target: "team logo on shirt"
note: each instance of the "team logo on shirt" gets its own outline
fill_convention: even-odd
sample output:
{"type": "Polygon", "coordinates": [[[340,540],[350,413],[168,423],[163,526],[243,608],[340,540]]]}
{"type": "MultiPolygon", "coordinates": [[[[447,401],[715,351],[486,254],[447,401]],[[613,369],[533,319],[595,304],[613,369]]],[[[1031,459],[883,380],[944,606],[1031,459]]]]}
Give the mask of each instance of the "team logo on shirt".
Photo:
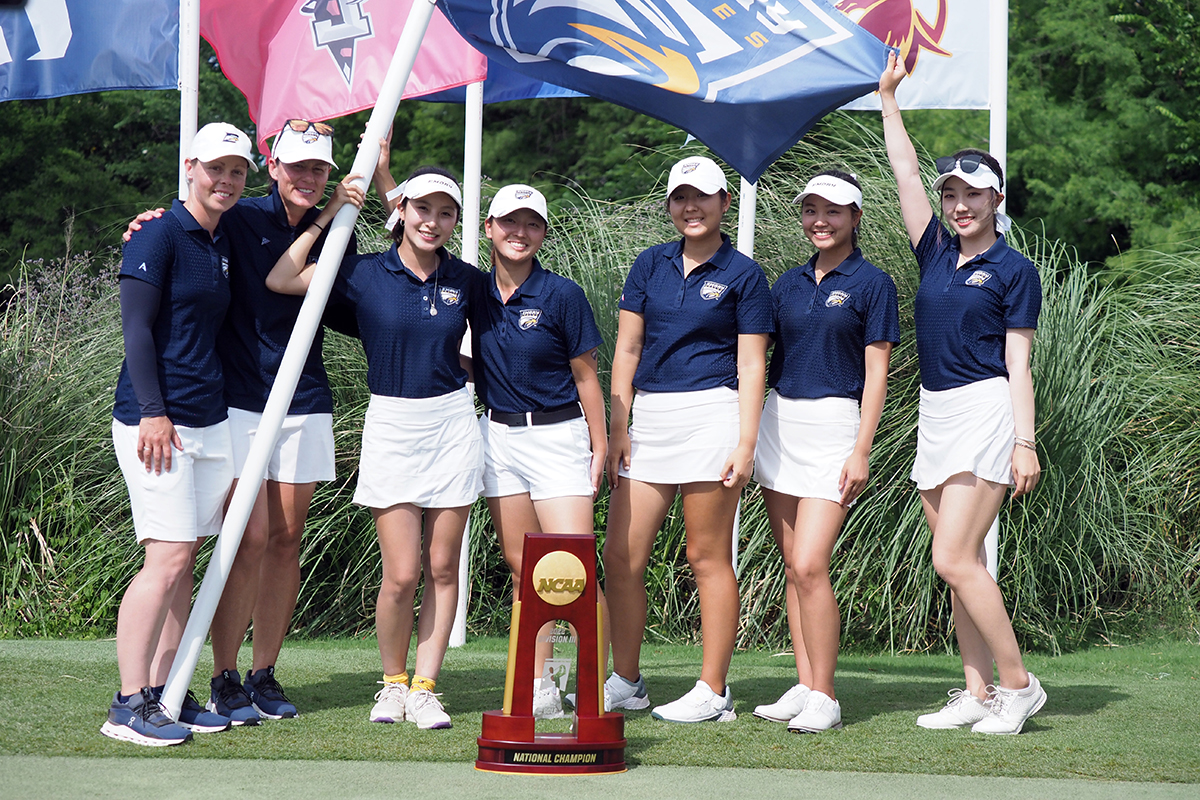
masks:
{"type": "Polygon", "coordinates": [[[229,261],[227,257],[223,256],[221,258],[221,270],[224,277],[227,278],[229,277],[229,261]]]}
{"type": "Polygon", "coordinates": [[[458,289],[447,287],[442,287],[439,292],[440,298],[446,305],[450,306],[457,305],[460,301],[462,292],[458,289]]]}
{"type": "Polygon", "coordinates": [[[542,313],[540,309],[522,309],[519,315],[518,325],[521,330],[528,330],[537,326],[540,320],[542,313]]]}
{"type": "Polygon", "coordinates": [[[989,273],[983,270],[977,270],[965,281],[965,285],[977,287],[981,286],[993,276],[989,273]]]}
{"type": "Polygon", "coordinates": [[[727,290],[729,286],[710,280],[704,282],[700,290],[700,295],[703,300],[719,300],[727,290]]]}
{"type": "Polygon", "coordinates": [[[831,292],[825,302],[825,307],[840,307],[846,304],[850,299],[850,294],[844,291],[836,290],[831,292]]]}

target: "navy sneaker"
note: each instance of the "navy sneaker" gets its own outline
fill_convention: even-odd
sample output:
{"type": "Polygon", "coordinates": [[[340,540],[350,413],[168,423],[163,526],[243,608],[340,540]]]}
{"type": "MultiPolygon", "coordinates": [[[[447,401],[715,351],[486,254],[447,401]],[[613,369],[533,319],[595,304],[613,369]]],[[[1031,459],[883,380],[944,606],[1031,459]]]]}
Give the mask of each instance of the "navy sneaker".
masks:
{"type": "Polygon", "coordinates": [[[139,693],[131,696],[127,702],[121,702],[119,693],[114,695],[107,720],[101,728],[101,733],[111,738],[146,746],[165,746],[181,744],[192,739],[192,734],[174,722],[165,712],[149,687],[144,687],[139,693]]]}
{"type": "Polygon", "coordinates": [[[219,675],[211,679],[211,696],[205,707],[210,711],[230,719],[232,726],[253,726],[259,724],[260,718],[242,684],[239,673],[235,670],[225,670],[219,675]]]}
{"type": "Polygon", "coordinates": [[[298,711],[295,705],[289,701],[281,686],[274,677],[274,665],[259,670],[250,672],[245,680],[244,688],[254,707],[261,717],[268,719],[288,719],[298,717],[298,711]]]}
{"type": "Polygon", "coordinates": [[[189,689],[181,706],[178,723],[182,727],[196,733],[208,733],[225,731],[230,729],[232,722],[230,718],[207,710],[199,703],[193,692],[189,689]]]}

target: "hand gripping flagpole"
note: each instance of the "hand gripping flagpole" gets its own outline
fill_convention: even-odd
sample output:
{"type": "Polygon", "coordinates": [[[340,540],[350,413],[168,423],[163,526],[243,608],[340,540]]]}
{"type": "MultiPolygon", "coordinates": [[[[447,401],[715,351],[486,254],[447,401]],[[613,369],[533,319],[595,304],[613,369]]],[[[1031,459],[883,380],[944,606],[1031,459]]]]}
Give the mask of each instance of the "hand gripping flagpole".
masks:
{"type": "MultiPolygon", "coordinates": [[[[261,418],[258,434],[254,437],[243,472],[231,499],[216,546],[174,659],[162,698],[169,714],[177,719],[203,644],[237,552],[248,519],[314,337],[339,266],[359,212],[353,204],[345,204],[335,216],[261,418]]],[[[434,9],[434,0],[416,0],[411,8],[351,170],[361,176],[357,182],[364,190],[379,158],[379,142],[390,128],[434,9]]]]}

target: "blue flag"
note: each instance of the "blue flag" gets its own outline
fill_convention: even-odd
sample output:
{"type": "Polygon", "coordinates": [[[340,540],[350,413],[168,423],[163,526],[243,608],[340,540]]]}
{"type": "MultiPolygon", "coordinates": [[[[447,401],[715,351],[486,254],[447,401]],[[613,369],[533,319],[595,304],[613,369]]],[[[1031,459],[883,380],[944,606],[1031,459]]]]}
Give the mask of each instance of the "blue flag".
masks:
{"type": "Polygon", "coordinates": [[[0,100],[45,98],[110,89],[177,89],[178,74],[179,0],[30,0],[24,10],[0,10],[0,100]]]}
{"type": "MultiPolygon", "coordinates": [[[[483,84],[483,102],[487,104],[514,100],[582,97],[581,93],[545,82],[505,68],[490,59],[487,65],[487,76],[483,84]]],[[[422,101],[463,104],[466,98],[466,86],[454,88],[415,98],[422,101]]]]}
{"type": "Polygon", "coordinates": [[[752,182],[823,115],[876,88],[886,61],[887,47],[824,0],[450,0],[438,0],[443,12],[466,40],[493,62],[530,77],[613,102],[668,122],[692,134],[752,182]]]}

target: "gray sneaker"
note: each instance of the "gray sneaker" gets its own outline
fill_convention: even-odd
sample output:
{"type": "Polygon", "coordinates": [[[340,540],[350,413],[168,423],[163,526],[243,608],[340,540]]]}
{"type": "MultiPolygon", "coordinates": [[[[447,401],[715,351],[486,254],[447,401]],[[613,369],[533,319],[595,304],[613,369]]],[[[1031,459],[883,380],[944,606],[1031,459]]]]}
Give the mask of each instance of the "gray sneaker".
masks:
{"type": "Polygon", "coordinates": [[[978,733],[1014,735],[1020,733],[1025,722],[1043,706],[1047,699],[1047,695],[1034,675],[1029,673],[1029,685],[1025,689],[1011,690],[996,686],[989,698],[989,714],[972,726],[972,731],[978,733]]]}
{"type": "Polygon", "coordinates": [[[919,716],[916,725],[929,729],[951,729],[971,726],[988,716],[988,706],[968,691],[956,688],[948,692],[950,699],[942,709],[936,712],[919,716]]]}
{"type": "Polygon", "coordinates": [[[604,704],[606,712],[622,709],[633,710],[646,709],[649,705],[648,693],[643,677],[639,674],[637,681],[632,683],[615,672],[604,683],[604,704]]]}

